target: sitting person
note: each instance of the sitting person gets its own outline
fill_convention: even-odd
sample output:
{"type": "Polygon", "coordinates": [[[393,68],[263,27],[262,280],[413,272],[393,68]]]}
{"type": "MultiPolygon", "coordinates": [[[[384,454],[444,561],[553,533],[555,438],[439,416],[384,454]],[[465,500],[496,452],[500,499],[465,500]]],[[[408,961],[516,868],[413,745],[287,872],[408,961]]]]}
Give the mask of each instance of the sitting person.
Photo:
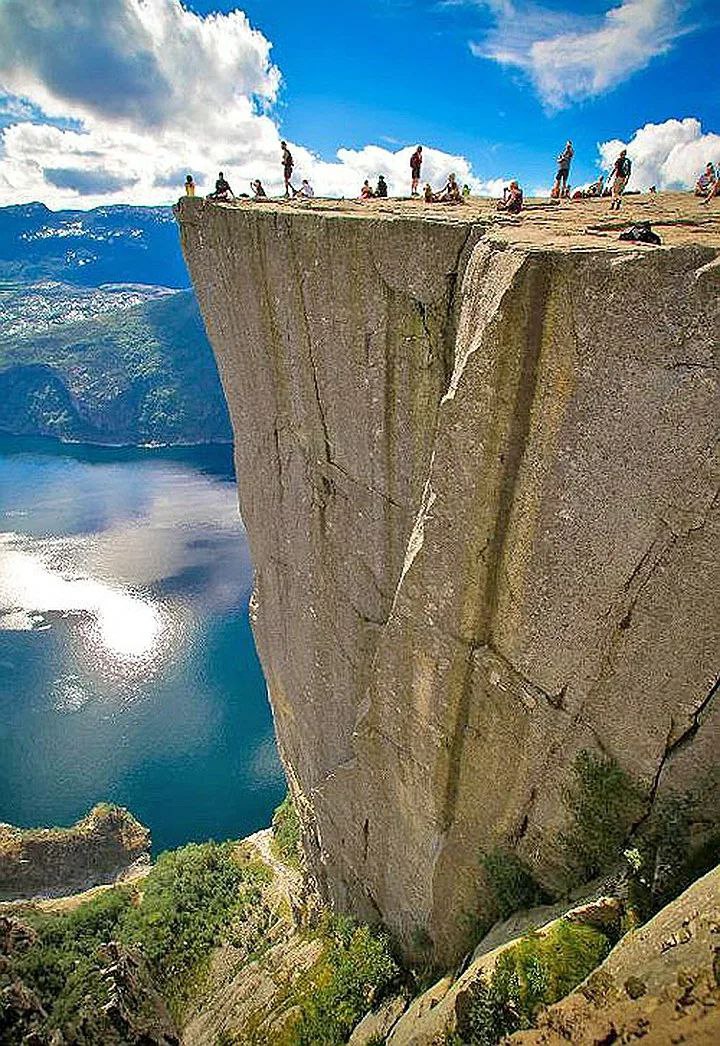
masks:
{"type": "Polygon", "coordinates": [[[711,193],[717,180],[716,172],[713,163],[707,163],[705,170],[696,181],[694,192],[696,196],[705,198],[711,193]]]}
{"type": "Polygon", "coordinates": [[[516,180],[512,180],[503,192],[503,200],[498,202],[497,209],[505,211],[511,214],[518,214],[522,210],[523,202],[523,192],[516,180]]]}
{"type": "Polygon", "coordinates": [[[446,184],[436,198],[440,202],[461,203],[462,199],[461,191],[456,179],[456,175],[451,173],[446,184]]]}
{"type": "Polygon", "coordinates": [[[233,199],[234,195],[228,182],[225,180],[223,172],[219,172],[219,174],[215,184],[215,192],[207,195],[207,199],[214,200],[224,200],[233,199]]]}
{"type": "Polygon", "coordinates": [[[186,196],[190,197],[194,197],[196,187],[192,175],[188,174],[184,183],[185,191],[186,196]]]}
{"type": "Polygon", "coordinates": [[[469,198],[471,194],[471,190],[469,184],[465,183],[462,188],[462,194],[463,198],[469,198]]]}
{"type": "Polygon", "coordinates": [[[314,190],[307,179],[303,179],[300,188],[293,195],[309,199],[314,197],[314,190]]]}
{"type": "Polygon", "coordinates": [[[716,197],[720,197],[720,177],[718,177],[706,193],[705,198],[700,202],[703,204],[707,204],[712,199],[716,197]]]}
{"type": "Polygon", "coordinates": [[[251,182],[251,188],[255,199],[267,198],[267,194],[259,178],[251,182]]]}
{"type": "Polygon", "coordinates": [[[596,182],[591,183],[588,187],[586,191],[588,197],[602,197],[604,186],[604,176],[602,173],[598,178],[596,182]]]}
{"type": "Polygon", "coordinates": [[[388,198],[388,189],[387,184],[385,180],[384,175],[380,174],[378,178],[377,186],[375,192],[375,196],[379,198],[388,198]]]}
{"type": "Polygon", "coordinates": [[[424,187],[423,194],[424,202],[429,203],[436,202],[437,198],[436,194],[434,194],[431,187],[429,183],[426,183],[424,187]]]}
{"type": "Polygon", "coordinates": [[[373,190],[370,185],[368,179],[366,179],[363,184],[360,194],[360,199],[365,200],[373,198],[374,194],[373,190]]]}

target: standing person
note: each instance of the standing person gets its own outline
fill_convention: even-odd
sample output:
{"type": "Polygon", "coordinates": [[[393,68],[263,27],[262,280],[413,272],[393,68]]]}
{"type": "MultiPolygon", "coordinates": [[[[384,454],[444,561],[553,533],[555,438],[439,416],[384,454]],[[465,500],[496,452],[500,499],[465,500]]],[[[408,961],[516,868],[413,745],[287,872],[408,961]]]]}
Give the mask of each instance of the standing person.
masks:
{"type": "Polygon", "coordinates": [[[295,191],[291,183],[291,179],[294,166],[294,161],[285,141],[281,141],[283,174],[284,174],[285,196],[289,198],[291,191],[295,195],[295,191]]]}
{"type": "Polygon", "coordinates": [[[627,156],[627,149],[622,149],[614,165],[611,175],[613,179],[611,191],[611,210],[619,210],[621,205],[621,198],[630,176],[632,165],[630,160],[627,156]]]}
{"type": "Polygon", "coordinates": [[[553,195],[559,197],[565,197],[568,193],[568,181],[570,168],[574,153],[572,142],[568,140],[563,151],[557,158],[558,167],[555,179],[554,191],[553,195]]]}
{"type": "Polygon", "coordinates": [[[191,197],[195,197],[195,184],[192,175],[188,174],[185,181],[184,185],[185,191],[186,196],[191,197]]]}
{"type": "Polygon", "coordinates": [[[422,146],[418,145],[410,159],[411,179],[411,196],[419,196],[418,188],[421,176],[422,156],[422,146]]]}

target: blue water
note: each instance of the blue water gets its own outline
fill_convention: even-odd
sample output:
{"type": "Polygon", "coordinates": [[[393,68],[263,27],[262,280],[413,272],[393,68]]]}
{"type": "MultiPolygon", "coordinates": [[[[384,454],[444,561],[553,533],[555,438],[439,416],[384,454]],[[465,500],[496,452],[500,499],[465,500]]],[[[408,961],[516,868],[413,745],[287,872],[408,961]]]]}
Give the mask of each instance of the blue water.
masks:
{"type": "Polygon", "coordinates": [[[99,800],[122,803],[151,829],[155,853],[191,840],[237,838],[267,824],[284,791],[266,692],[247,617],[252,573],[244,532],[238,517],[230,448],[222,447],[146,451],[64,446],[47,441],[0,437],[0,820],[25,826],[72,823],[99,800]]]}

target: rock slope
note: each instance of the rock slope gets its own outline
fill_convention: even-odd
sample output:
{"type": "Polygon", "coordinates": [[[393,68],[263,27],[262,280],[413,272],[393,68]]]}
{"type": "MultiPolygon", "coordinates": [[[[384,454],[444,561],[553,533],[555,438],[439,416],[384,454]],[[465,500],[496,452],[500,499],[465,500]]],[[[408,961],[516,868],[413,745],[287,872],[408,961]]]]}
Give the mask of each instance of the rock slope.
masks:
{"type": "Polygon", "coordinates": [[[549,886],[558,876],[555,840],[562,816],[560,796],[577,752],[590,747],[610,754],[641,784],[649,805],[660,795],[708,784],[717,764],[720,546],[718,523],[718,346],[720,342],[720,221],[690,199],[629,200],[620,219],[596,203],[530,209],[520,220],[498,219],[486,201],[451,210],[412,203],[214,206],[195,199],[177,208],[183,247],[223,380],[235,433],[241,505],[256,569],[255,632],[272,700],[281,752],[305,827],[305,846],[322,891],[340,907],[388,923],[411,951],[429,939],[441,960],[458,954],[463,914],[478,908],[478,851],[499,844],[515,848],[549,886]],[[658,249],[617,242],[618,229],[639,216],[650,217],[665,243],[658,249]]]}

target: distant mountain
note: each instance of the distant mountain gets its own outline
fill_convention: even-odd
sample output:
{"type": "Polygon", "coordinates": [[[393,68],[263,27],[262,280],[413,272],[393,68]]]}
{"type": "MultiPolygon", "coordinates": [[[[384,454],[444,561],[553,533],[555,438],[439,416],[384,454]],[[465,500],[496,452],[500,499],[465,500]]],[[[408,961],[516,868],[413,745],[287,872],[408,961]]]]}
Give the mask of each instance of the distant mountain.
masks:
{"type": "Polygon", "coordinates": [[[174,219],[170,207],[137,207],[122,205],[96,208],[88,211],[50,211],[42,202],[0,208],[0,280],[38,281],[47,278],[84,286],[98,286],[105,283],[132,282],[187,289],[190,283],[181,253],[174,219]]]}
{"type": "MultiPolygon", "coordinates": [[[[47,323],[45,332],[37,330],[33,320],[13,335],[0,337],[0,431],[103,443],[173,443],[226,441],[232,437],[226,407],[213,355],[209,349],[194,296],[190,291],[159,292],[152,287],[144,300],[118,307],[94,318],[82,318],[62,324],[47,323]]],[[[84,299],[66,284],[48,286],[56,305],[64,291],[67,313],[81,312],[84,299]]],[[[27,294],[37,299],[45,288],[32,285],[27,294]]],[[[127,291],[120,286],[115,293],[121,298],[127,291]]],[[[129,296],[131,302],[139,293],[136,288],[129,296]]]]}
{"type": "Polygon", "coordinates": [[[183,443],[231,440],[231,429],[215,362],[204,331],[181,254],[171,209],[117,206],[85,211],[52,212],[41,203],[0,208],[0,432],[107,443],[183,443]]]}

